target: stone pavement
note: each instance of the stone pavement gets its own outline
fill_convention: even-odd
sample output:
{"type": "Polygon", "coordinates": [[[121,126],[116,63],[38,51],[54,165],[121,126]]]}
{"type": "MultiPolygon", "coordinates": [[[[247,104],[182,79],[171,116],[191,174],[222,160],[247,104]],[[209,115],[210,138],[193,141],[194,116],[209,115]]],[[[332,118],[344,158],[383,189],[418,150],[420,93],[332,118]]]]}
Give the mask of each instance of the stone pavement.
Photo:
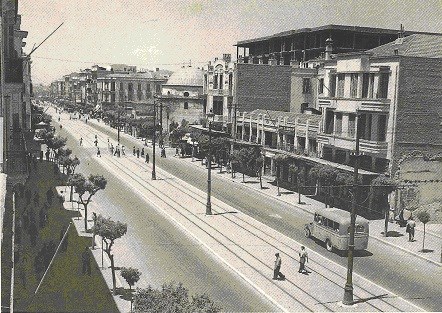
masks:
{"type": "MultiPolygon", "coordinates": [[[[117,158],[104,153],[98,160],[107,170],[126,182],[127,186],[147,201],[160,213],[167,217],[188,236],[197,242],[212,255],[216,261],[225,266],[245,280],[283,311],[289,312],[310,310],[319,311],[421,311],[422,309],[358,275],[354,274],[354,299],[360,302],[356,307],[343,307],[338,304],[342,298],[347,269],[311,251],[308,266],[310,272],[307,276],[297,272],[298,254],[300,244],[237,210],[214,198],[212,199],[213,215],[205,216],[205,193],[157,167],[158,180],[154,181],[142,173],[146,166],[143,160],[131,157],[125,158],[117,158]],[[274,255],[276,251],[280,251],[283,261],[282,270],[286,276],[285,280],[278,281],[272,280],[274,255]]],[[[86,147],[93,146],[89,139],[83,141],[86,147]]]]}

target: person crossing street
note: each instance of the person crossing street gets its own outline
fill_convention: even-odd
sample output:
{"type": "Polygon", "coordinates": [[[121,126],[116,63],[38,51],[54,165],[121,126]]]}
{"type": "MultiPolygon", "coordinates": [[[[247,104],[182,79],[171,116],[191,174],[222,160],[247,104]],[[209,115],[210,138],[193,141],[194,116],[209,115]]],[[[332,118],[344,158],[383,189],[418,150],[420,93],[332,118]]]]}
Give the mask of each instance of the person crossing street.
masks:
{"type": "Polygon", "coordinates": [[[276,258],[274,262],[274,267],[273,280],[283,280],[285,279],[285,275],[280,272],[282,261],[279,253],[278,252],[274,254],[276,258]]]}

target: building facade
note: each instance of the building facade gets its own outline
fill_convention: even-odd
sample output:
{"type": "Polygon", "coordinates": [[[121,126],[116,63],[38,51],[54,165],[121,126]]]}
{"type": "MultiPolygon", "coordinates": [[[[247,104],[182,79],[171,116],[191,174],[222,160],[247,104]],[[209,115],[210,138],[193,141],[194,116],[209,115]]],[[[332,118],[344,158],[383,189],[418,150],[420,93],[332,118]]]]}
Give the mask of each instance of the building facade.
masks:
{"type": "Polygon", "coordinates": [[[1,7],[1,98],[1,116],[0,121],[2,134],[1,147],[2,153],[0,162],[2,166],[2,170],[8,174],[27,173],[27,166],[25,158],[26,152],[26,142],[29,137],[31,129],[31,98],[32,94],[31,71],[31,59],[22,51],[26,43],[22,40],[27,37],[28,32],[24,31],[20,29],[21,21],[21,15],[18,14],[18,1],[1,1],[1,7]]]}
{"type": "Polygon", "coordinates": [[[203,90],[204,71],[199,68],[188,66],[184,66],[172,74],[163,87],[161,95],[158,97],[160,113],[163,129],[167,134],[170,133],[170,124],[173,123],[180,125],[184,122],[191,124],[200,124],[205,115],[206,105],[203,90]]]}
{"type": "Polygon", "coordinates": [[[430,154],[440,153],[442,149],[442,107],[440,103],[442,95],[442,36],[416,34],[403,38],[399,38],[393,42],[362,53],[338,54],[334,59],[325,61],[321,70],[326,88],[318,95],[318,105],[323,113],[320,133],[318,137],[318,150],[321,158],[342,164],[353,165],[350,155],[355,148],[356,131],[359,131],[361,158],[361,168],[379,173],[386,172],[393,176],[400,158],[414,150],[430,154]]]}

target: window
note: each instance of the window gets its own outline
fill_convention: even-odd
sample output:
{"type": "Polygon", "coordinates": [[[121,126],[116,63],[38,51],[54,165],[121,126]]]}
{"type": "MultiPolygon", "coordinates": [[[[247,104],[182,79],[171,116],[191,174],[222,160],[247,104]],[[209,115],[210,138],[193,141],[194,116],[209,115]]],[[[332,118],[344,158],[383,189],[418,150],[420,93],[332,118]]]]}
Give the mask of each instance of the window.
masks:
{"type": "Polygon", "coordinates": [[[355,136],[355,125],[356,115],[354,114],[349,114],[348,119],[348,135],[350,138],[354,138],[355,136]]]}
{"type": "Polygon", "coordinates": [[[189,97],[189,92],[184,92],[183,96],[185,97],[189,97]]]}
{"type": "Polygon", "coordinates": [[[219,89],[223,89],[224,82],[223,81],[223,74],[220,74],[219,77],[219,89]]]}
{"type": "Polygon", "coordinates": [[[337,91],[337,97],[344,97],[344,93],[345,79],[345,74],[338,74],[337,91]]]}
{"type": "Polygon", "coordinates": [[[111,82],[111,91],[115,91],[115,82],[111,82]]]}
{"type": "Polygon", "coordinates": [[[369,86],[369,82],[370,74],[368,73],[364,73],[362,79],[362,98],[367,98],[368,96],[369,86]]]}
{"type": "Polygon", "coordinates": [[[385,142],[386,138],[387,118],[387,115],[379,115],[378,124],[378,136],[377,141],[385,142]]]}
{"type": "Polygon", "coordinates": [[[213,113],[216,115],[223,115],[223,101],[222,97],[214,97],[213,100],[213,113]]]}
{"type": "Polygon", "coordinates": [[[342,113],[337,113],[335,114],[336,118],[336,129],[335,134],[339,136],[342,134],[342,113]]]}
{"type": "Polygon", "coordinates": [[[374,98],[374,77],[375,77],[374,73],[370,73],[369,76],[369,87],[368,98],[374,98]]]}
{"type": "Polygon", "coordinates": [[[324,86],[324,80],[322,77],[320,80],[319,78],[318,92],[319,94],[323,94],[324,86]]]}
{"type": "Polygon", "coordinates": [[[311,92],[310,83],[310,78],[303,78],[303,93],[305,94],[309,94],[311,92]]]}
{"type": "Polygon", "coordinates": [[[188,110],[187,109],[189,108],[188,103],[189,102],[184,102],[184,109],[188,110]]]}
{"type": "Polygon", "coordinates": [[[218,89],[218,75],[214,75],[213,80],[213,89],[218,89]]]}
{"type": "Polygon", "coordinates": [[[229,89],[232,89],[233,83],[233,75],[231,72],[229,75],[229,89]]]}
{"type": "Polygon", "coordinates": [[[151,91],[151,87],[149,83],[147,83],[146,87],[146,91],[149,92],[151,91]]]}
{"type": "Polygon", "coordinates": [[[155,86],[155,90],[157,94],[160,94],[161,92],[161,88],[163,87],[159,84],[156,84],[155,86]]]}
{"type": "Polygon", "coordinates": [[[325,133],[327,134],[331,134],[333,133],[334,125],[334,112],[329,110],[326,111],[325,124],[325,133]]]}
{"type": "Polygon", "coordinates": [[[388,94],[389,75],[389,73],[388,72],[384,73],[381,73],[379,78],[378,91],[377,98],[382,99],[386,99],[388,94]]]}
{"type": "Polygon", "coordinates": [[[350,98],[357,98],[358,80],[358,74],[354,73],[352,73],[350,79],[351,77],[350,86],[350,98]]]}
{"type": "Polygon", "coordinates": [[[128,101],[133,101],[133,85],[134,84],[130,83],[128,85],[128,101]]]}
{"type": "Polygon", "coordinates": [[[330,77],[329,85],[329,89],[330,97],[335,97],[336,93],[336,74],[331,74],[330,77]]]}
{"type": "Polygon", "coordinates": [[[124,89],[124,85],[123,82],[120,82],[120,88],[119,86],[120,90],[122,90],[124,89]]]}

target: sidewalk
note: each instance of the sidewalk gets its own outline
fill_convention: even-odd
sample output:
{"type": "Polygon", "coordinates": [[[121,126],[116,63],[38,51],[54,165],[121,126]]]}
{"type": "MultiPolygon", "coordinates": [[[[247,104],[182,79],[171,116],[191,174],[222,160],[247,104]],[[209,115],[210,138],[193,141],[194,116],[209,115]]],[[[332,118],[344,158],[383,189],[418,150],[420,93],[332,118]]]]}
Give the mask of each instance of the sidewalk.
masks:
{"type": "MultiPolygon", "coordinates": [[[[370,220],[370,238],[374,239],[418,257],[438,266],[442,266],[442,224],[426,224],[425,246],[426,252],[422,252],[423,225],[420,221],[416,219],[415,242],[409,242],[405,228],[400,228],[396,223],[389,223],[388,227],[388,231],[391,236],[387,237],[383,237],[384,227],[384,219],[370,220]]],[[[267,176],[263,176],[263,187],[265,184],[266,189],[260,189],[259,184],[246,184],[242,183],[242,174],[236,172],[236,178],[231,179],[231,174],[224,171],[221,175],[217,169],[213,169],[213,174],[216,173],[216,177],[232,181],[264,195],[294,206],[313,215],[315,208],[324,207],[324,203],[315,200],[305,196],[301,195],[301,199],[304,204],[298,204],[298,193],[280,187],[281,196],[277,196],[277,186],[270,184],[276,178],[267,176]]],[[[201,160],[192,161],[192,157],[174,157],[181,161],[205,170],[205,166],[201,164],[201,160]]],[[[99,126],[107,128],[115,133],[117,131],[102,121],[89,120],[88,123],[95,124],[99,126]]],[[[137,144],[145,142],[140,139],[136,139],[130,135],[122,132],[121,135],[137,144]]],[[[169,158],[175,156],[175,148],[166,148],[166,153],[169,158]]],[[[257,180],[256,178],[246,176],[246,181],[257,180]]],[[[148,147],[152,147],[151,141],[148,147]]]]}
{"type": "MultiPolygon", "coordinates": [[[[75,192],[73,195],[73,202],[69,201],[70,187],[66,186],[57,186],[56,189],[58,195],[63,197],[65,200],[63,204],[64,209],[81,213],[81,218],[76,217],[72,218],[72,222],[79,236],[83,237],[87,237],[91,239],[91,245],[92,243],[92,234],[84,232],[84,210],[82,205],[78,206],[78,196],[75,192]]],[[[112,293],[113,286],[112,281],[112,273],[110,267],[110,260],[104,252],[102,260],[101,246],[96,243],[100,241],[100,236],[96,236],[95,241],[95,249],[91,249],[91,252],[97,264],[100,268],[104,279],[109,289],[109,292],[112,293]]],[[[130,302],[123,299],[118,295],[114,295],[113,298],[120,312],[130,312],[130,302]]],[[[116,288],[124,287],[117,272],[116,275],[116,288]]],[[[93,201],[89,204],[88,209],[91,216],[94,211],[96,205],[93,201]]],[[[88,218],[88,230],[93,226],[93,220],[88,218]]]]}

